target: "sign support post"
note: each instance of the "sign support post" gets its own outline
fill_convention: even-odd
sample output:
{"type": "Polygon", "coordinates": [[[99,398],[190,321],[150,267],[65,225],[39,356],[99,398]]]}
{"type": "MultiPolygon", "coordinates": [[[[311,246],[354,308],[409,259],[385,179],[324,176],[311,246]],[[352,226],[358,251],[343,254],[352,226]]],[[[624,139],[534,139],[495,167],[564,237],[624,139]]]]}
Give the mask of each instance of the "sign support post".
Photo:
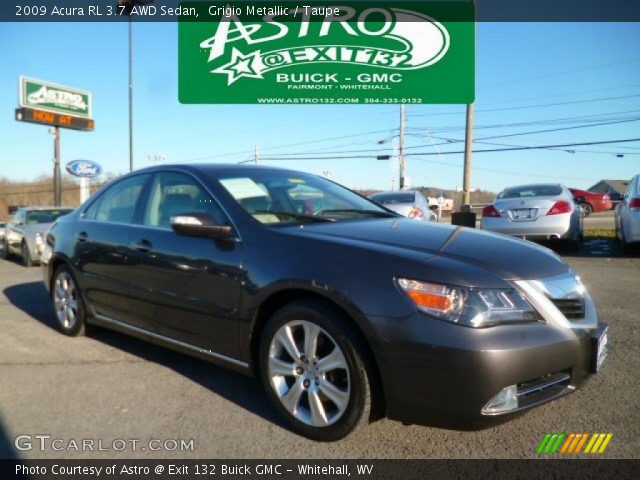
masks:
{"type": "Polygon", "coordinates": [[[473,140],[474,103],[467,104],[466,115],[465,142],[464,164],[463,185],[463,192],[464,196],[463,201],[463,205],[470,205],[471,181],[472,146],[473,140]]]}
{"type": "Polygon", "coordinates": [[[399,142],[399,190],[403,190],[405,187],[405,173],[406,169],[405,146],[405,136],[406,124],[405,107],[402,103],[400,106],[400,127],[399,134],[400,138],[399,142]]]}
{"type": "Polygon", "coordinates": [[[53,128],[54,132],[54,170],[53,174],[54,184],[54,206],[61,206],[62,202],[61,181],[60,158],[60,131],[58,125],[53,128]]]}

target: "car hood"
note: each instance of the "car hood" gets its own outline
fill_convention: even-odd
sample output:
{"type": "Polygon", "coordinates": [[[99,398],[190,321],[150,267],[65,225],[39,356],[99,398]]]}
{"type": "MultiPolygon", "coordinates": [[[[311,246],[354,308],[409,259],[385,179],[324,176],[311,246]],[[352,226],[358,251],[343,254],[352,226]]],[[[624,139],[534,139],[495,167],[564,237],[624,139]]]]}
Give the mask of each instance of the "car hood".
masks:
{"type": "Polygon", "coordinates": [[[372,249],[381,251],[393,247],[413,253],[425,253],[425,261],[438,255],[469,263],[496,273],[506,280],[542,278],[563,273],[569,270],[557,255],[550,250],[527,241],[474,229],[426,222],[417,222],[406,219],[376,219],[370,220],[314,224],[301,228],[290,228],[290,233],[301,236],[338,241],[342,243],[354,242],[372,249]]]}

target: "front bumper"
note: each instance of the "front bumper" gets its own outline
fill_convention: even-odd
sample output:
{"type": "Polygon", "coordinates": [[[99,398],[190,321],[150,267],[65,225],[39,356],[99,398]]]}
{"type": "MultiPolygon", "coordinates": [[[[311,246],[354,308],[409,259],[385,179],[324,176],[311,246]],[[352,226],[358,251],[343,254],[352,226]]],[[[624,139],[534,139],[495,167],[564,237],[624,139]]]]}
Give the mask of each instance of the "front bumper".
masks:
{"type": "Polygon", "coordinates": [[[593,336],[604,324],[599,324],[597,329],[576,329],[557,327],[543,322],[476,329],[451,324],[416,313],[405,319],[376,318],[372,319],[381,337],[385,339],[382,351],[377,355],[385,392],[387,416],[404,422],[465,429],[483,428],[504,421],[525,410],[561,397],[573,391],[587,380],[591,373],[593,336]],[[518,408],[500,415],[482,415],[482,409],[499,392],[509,385],[518,385],[518,408]]]}

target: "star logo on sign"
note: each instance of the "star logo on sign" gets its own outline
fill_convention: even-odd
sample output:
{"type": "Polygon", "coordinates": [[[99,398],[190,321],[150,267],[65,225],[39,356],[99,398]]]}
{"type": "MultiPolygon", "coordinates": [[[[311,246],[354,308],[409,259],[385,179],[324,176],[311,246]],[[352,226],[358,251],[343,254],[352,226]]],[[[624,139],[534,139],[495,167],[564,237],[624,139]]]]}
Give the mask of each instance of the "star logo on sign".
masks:
{"type": "Polygon", "coordinates": [[[255,51],[247,55],[245,55],[234,47],[231,57],[231,61],[211,71],[211,73],[220,73],[227,74],[228,78],[228,85],[230,85],[240,78],[244,77],[261,79],[263,78],[262,74],[257,65],[260,59],[260,51],[255,51]]]}

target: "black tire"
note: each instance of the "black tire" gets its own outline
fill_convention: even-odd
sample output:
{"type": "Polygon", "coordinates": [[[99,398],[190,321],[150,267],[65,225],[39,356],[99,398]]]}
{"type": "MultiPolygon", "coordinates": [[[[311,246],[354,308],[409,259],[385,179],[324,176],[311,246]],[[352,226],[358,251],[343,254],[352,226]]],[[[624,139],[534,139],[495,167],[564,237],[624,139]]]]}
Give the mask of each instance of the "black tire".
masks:
{"type": "Polygon", "coordinates": [[[591,205],[589,203],[585,202],[581,202],[578,204],[582,211],[584,217],[588,217],[592,212],[593,214],[593,209],[591,205]]]}
{"type": "Polygon", "coordinates": [[[0,246],[0,259],[7,259],[8,257],[8,253],[6,241],[3,239],[2,243],[0,246]]]}
{"type": "Polygon", "coordinates": [[[23,241],[21,248],[21,261],[23,266],[26,267],[32,267],[33,263],[28,246],[25,241],[24,243],[23,241]]]}
{"type": "Polygon", "coordinates": [[[353,433],[369,423],[372,407],[372,381],[374,373],[365,343],[361,336],[339,310],[321,301],[313,299],[295,301],[283,307],[272,316],[266,326],[260,341],[259,358],[259,369],[260,377],[268,397],[275,408],[282,415],[293,430],[310,439],[321,441],[335,441],[353,433]],[[328,333],[342,352],[348,368],[349,388],[350,392],[347,405],[340,417],[334,423],[319,427],[310,425],[296,418],[282,403],[270,379],[268,367],[271,342],[278,331],[284,324],[301,320],[317,325],[328,333]]]}
{"type": "Polygon", "coordinates": [[[86,320],[86,311],[78,285],[74,275],[70,268],[66,264],[61,264],[56,269],[52,278],[50,291],[54,312],[56,324],[59,330],[66,335],[71,336],[82,336],[86,335],[88,330],[86,320]],[[75,289],[76,313],[76,319],[74,323],[67,326],[60,320],[58,308],[56,305],[56,289],[58,279],[64,277],[62,276],[67,275],[73,283],[75,289]]]}

